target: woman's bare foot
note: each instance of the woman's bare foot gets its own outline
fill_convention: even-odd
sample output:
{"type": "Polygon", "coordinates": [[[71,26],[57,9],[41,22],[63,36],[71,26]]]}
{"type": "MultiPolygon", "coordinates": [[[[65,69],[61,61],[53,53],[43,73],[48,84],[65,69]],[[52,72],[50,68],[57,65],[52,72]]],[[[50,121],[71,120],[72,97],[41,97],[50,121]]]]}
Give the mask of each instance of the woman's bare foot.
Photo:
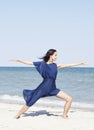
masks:
{"type": "Polygon", "coordinates": [[[66,119],[68,118],[68,115],[63,115],[63,118],[66,119]]]}
{"type": "Polygon", "coordinates": [[[17,115],[16,114],[15,118],[18,119],[21,117],[17,115]]]}

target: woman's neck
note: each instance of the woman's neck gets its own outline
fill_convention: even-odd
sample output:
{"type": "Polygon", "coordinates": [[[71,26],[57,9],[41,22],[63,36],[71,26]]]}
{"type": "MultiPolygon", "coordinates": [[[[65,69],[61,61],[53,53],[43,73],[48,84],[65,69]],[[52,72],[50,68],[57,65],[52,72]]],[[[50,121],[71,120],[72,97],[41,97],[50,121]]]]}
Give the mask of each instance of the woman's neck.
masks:
{"type": "Polygon", "coordinates": [[[47,64],[49,64],[53,63],[53,60],[49,60],[48,62],[47,60],[47,64]]]}

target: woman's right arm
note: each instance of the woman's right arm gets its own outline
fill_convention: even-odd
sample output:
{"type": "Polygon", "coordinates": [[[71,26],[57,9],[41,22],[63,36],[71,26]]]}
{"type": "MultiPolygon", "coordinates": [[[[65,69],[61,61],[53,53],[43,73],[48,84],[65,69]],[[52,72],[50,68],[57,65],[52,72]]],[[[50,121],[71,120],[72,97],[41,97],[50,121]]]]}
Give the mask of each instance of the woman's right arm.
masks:
{"type": "Polygon", "coordinates": [[[18,62],[29,65],[33,65],[33,62],[24,60],[17,59],[13,59],[9,61],[18,62]]]}

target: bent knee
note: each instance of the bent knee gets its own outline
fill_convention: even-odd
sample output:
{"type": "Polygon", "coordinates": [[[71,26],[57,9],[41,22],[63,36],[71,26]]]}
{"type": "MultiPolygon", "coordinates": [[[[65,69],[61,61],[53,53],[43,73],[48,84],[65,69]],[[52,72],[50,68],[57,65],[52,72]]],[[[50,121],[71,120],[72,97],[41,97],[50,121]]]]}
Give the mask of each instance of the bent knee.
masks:
{"type": "Polygon", "coordinates": [[[73,97],[69,96],[67,101],[70,102],[72,102],[72,98],[73,97]]]}

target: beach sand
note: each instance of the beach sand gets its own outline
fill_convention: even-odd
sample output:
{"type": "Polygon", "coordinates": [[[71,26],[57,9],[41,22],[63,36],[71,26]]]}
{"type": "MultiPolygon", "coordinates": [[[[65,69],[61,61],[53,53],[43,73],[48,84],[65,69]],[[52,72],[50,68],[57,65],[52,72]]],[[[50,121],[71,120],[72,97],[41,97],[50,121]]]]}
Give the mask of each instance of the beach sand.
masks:
{"type": "Polygon", "coordinates": [[[69,114],[69,118],[67,119],[63,119],[61,115],[62,115],[63,108],[47,107],[38,106],[34,105],[24,114],[19,119],[15,119],[15,116],[18,111],[19,111],[22,106],[22,105],[15,104],[1,103],[0,104],[0,130],[52,130],[50,129],[55,130],[94,130],[94,112],[92,111],[83,110],[75,109],[70,109],[69,114]]]}

